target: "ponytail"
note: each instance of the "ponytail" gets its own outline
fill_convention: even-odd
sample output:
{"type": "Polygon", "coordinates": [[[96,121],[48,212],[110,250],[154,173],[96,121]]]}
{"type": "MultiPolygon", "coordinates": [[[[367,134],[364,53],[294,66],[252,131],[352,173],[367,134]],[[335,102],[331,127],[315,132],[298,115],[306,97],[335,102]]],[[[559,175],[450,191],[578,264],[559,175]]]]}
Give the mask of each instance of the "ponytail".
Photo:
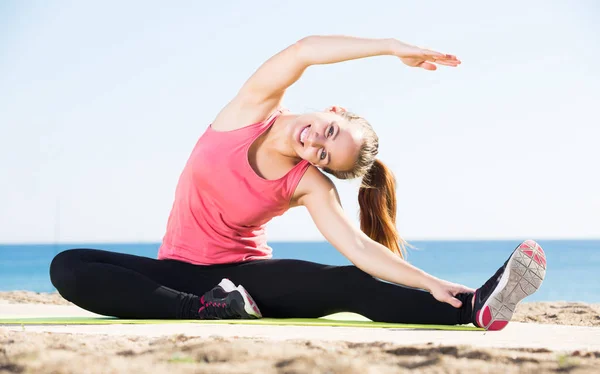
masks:
{"type": "Polygon", "coordinates": [[[396,189],[396,182],[393,174],[390,169],[383,164],[380,160],[376,159],[373,165],[363,178],[358,197],[360,209],[360,227],[362,231],[372,239],[383,245],[399,256],[404,258],[406,251],[405,242],[400,236],[396,227],[396,215],[397,207],[395,191],[396,189]]]}
{"type": "Polygon", "coordinates": [[[360,207],[360,229],[373,240],[383,245],[402,258],[406,255],[406,247],[412,247],[400,237],[396,227],[396,197],[395,193],[396,183],[392,171],[376,158],[379,146],[379,139],[372,127],[365,119],[351,112],[343,111],[339,113],[349,124],[362,130],[363,141],[354,165],[351,170],[331,170],[323,167],[324,172],[330,173],[340,179],[351,179],[363,176],[362,184],[359,190],[358,198],[360,207]]]}

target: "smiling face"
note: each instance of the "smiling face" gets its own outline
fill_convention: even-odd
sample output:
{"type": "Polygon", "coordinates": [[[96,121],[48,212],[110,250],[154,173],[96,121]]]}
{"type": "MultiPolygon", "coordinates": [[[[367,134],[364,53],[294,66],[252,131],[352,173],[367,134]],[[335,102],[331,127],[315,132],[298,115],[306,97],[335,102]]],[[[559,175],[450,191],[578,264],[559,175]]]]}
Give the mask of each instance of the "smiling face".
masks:
{"type": "Polygon", "coordinates": [[[362,130],[359,126],[355,126],[342,116],[332,112],[318,112],[301,115],[291,124],[291,143],[297,155],[315,166],[332,170],[345,171],[352,169],[357,159],[362,143],[362,130]]]}

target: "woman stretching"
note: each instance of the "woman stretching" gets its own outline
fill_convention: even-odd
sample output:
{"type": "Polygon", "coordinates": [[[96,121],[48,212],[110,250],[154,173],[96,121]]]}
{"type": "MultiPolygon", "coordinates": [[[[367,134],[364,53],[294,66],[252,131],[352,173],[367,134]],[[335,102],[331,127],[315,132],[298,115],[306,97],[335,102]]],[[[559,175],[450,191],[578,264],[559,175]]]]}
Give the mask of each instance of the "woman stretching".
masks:
{"type": "Polygon", "coordinates": [[[395,180],[390,170],[378,160],[378,137],[364,118],[335,106],[318,113],[295,114],[282,109],[282,99],[287,89],[312,65],[333,63],[379,55],[395,56],[408,66],[436,71],[436,65],[455,67],[461,63],[456,57],[409,45],[394,39],[366,39],[338,36],[311,36],[300,40],[271,58],[254,73],[237,94],[221,111],[197,142],[179,179],[165,235],[156,259],[92,249],[71,249],[57,254],[50,267],[50,280],[64,298],[92,312],[123,318],[167,319],[284,318],[314,318],[341,311],[355,312],[379,322],[435,324],[473,324],[491,330],[501,330],[509,321],[518,302],[538,289],[545,275],[545,257],[542,248],[532,240],[522,242],[491,278],[477,290],[436,278],[402,260],[405,244],[395,228],[396,207],[395,180]],[[265,227],[268,221],[297,205],[306,207],[318,229],[333,246],[356,266],[331,266],[290,259],[273,260],[266,238],[265,227]],[[359,194],[361,231],[345,216],[333,182],[322,171],[341,179],[363,178],[359,194]]]}

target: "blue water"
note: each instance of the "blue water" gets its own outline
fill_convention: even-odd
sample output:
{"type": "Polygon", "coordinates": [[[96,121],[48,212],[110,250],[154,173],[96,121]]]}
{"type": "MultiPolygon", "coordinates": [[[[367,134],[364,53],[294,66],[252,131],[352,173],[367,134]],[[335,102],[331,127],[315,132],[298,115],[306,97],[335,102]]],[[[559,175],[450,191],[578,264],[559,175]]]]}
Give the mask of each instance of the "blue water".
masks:
{"type": "MultiPolygon", "coordinates": [[[[419,249],[409,251],[408,260],[416,266],[440,278],[477,288],[487,280],[508,257],[519,241],[509,240],[505,241],[416,241],[411,243],[419,249]]],[[[600,240],[549,240],[539,242],[547,254],[548,266],[546,279],[538,292],[526,300],[533,301],[571,301],[600,302],[600,240]]],[[[155,258],[160,243],[112,243],[110,244],[82,244],[0,245],[0,291],[15,290],[27,290],[39,292],[54,292],[48,273],[49,265],[53,257],[61,251],[70,248],[95,248],[155,258]]],[[[288,258],[299,259],[334,265],[345,265],[351,263],[326,242],[273,242],[274,258],[288,258]]]]}

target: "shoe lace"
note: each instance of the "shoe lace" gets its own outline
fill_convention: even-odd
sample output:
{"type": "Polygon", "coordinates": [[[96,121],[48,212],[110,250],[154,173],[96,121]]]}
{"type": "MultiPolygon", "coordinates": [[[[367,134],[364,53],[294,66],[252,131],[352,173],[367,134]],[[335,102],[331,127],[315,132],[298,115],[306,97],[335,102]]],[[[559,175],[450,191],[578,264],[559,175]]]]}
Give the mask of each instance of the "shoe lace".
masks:
{"type": "Polygon", "coordinates": [[[234,310],[224,301],[212,301],[204,302],[204,297],[201,301],[202,306],[200,308],[198,312],[199,316],[203,319],[229,319],[236,318],[237,316],[234,310]]]}

